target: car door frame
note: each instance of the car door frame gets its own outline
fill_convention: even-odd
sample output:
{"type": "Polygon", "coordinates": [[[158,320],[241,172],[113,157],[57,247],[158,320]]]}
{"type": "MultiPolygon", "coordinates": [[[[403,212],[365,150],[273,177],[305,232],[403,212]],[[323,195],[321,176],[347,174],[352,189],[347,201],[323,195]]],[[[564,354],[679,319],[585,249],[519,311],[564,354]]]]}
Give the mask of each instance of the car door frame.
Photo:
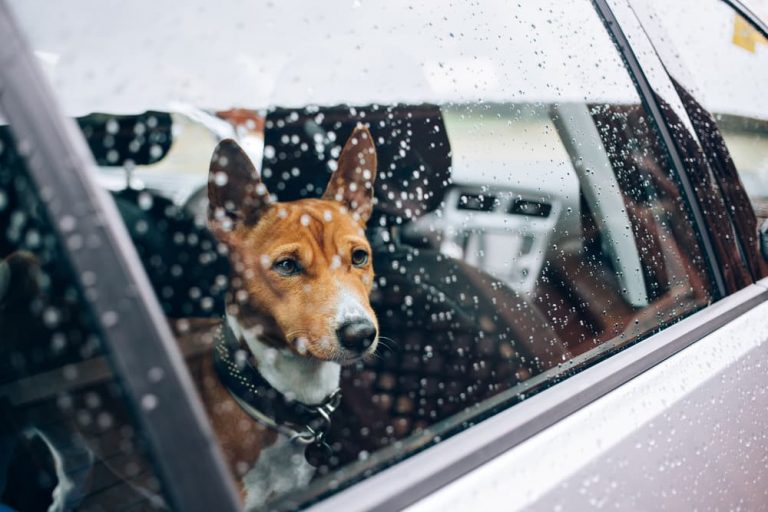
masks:
{"type": "Polygon", "coordinates": [[[96,165],[83,136],[72,121],[64,116],[7,2],[0,0],[0,110],[6,119],[33,182],[38,190],[48,217],[77,279],[76,285],[82,293],[103,343],[104,352],[125,392],[127,402],[146,442],[165,495],[174,510],[206,512],[212,510],[231,511],[240,510],[240,500],[180,352],[134,247],[114,203],[95,181],[96,165]],[[85,241],[98,240],[98,244],[66,244],[67,237],[76,232],[85,241]],[[87,271],[97,278],[86,284],[81,278],[87,271]],[[162,375],[162,379],[150,379],[152,374],[162,375]]]}
{"type": "MultiPolygon", "coordinates": [[[[751,221],[737,218],[745,213],[755,214],[748,196],[739,177],[722,134],[709,111],[698,102],[695,94],[685,91],[689,96],[688,101],[695,102],[694,111],[689,114],[687,109],[683,108],[683,115],[686,119],[687,126],[692,126],[690,137],[699,141],[698,145],[702,152],[706,151],[700,139],[707,138],[710,145],[718,146],[719,155],[707,155],[716,158],[716,166],[723,170],[718,173],[714,168],[712,174],[716,176],[717,188],[726,207],[725,211],[734,227],[733,233],[740,248],[740,256],[755,281],[768,274],[768,262],[760,250],[759,226],[753,225],[751,221]],[[723,180],[727,180],[727,190],[723,190],[723,180]],[[695,108],[700,108],[703,112],[696,114],[695,108]],[[700,117],[697,123],[695,117],[700,117]]],[[[718,0],[732,9],[764,37],[768,38],[768,25],[762,20],[740,0],[718,0]]],[[[691,73],[685,63],[676,62],[677,70],[683,75],[677,78],[685,81],[689,80],[691,73]]],[[[629,4],[633,12],[637,7],[654,10],[653,6],[642,4],[637,0],[629,0],[629,4]]],[[[670,81],[674,81],[673,74],[665,65],[665,73],[670,81]]],[[[676,51],[674,47],[660,49],[659,53],[676,51]]],[[[648,33],[653,31],[655,27],[644,27],[644,31],[648,33]]],[[[686,101],[678,91],[677,97],[682,101],[686,101]]],[[[687,87],[688,83],[681,83],[679,87],[687,87]]],[[[650,36],[661,40],[660,35],[650,36]]],[[[659,54],[659,59],[663,61],[663,56],[659,54]]]]}

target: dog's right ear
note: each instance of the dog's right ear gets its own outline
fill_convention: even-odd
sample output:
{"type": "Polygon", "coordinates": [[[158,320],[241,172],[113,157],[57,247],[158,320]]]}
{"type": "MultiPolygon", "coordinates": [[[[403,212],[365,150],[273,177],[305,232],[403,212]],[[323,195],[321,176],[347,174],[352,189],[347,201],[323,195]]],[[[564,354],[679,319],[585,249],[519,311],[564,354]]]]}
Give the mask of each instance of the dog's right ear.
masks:
{"type": "Polygon", "coordinates": [[[230,230],[239,224],[254,225],[272,202],[272,200],[255,167],[245,151],[232,139],[225,139],[220,142],[214,150],[209,169],[208,186],[208,218],[212,228],[230,230]]]}

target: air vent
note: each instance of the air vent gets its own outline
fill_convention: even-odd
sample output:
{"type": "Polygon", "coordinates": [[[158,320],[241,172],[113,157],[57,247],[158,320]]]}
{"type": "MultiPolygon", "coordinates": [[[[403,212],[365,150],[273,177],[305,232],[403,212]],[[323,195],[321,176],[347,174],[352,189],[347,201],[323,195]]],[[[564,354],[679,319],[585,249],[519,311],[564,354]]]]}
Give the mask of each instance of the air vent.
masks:
{"type": "Polygon", "coordinates": [[[551,206],[550,204],[520,199],[516,199],[510,207],[508,213],[518,215],[534,216],[543,217],[548,217],[551,211],[551,206]]]}
{"type": "Polygon", "coordinates": [[[462,193],[459,198],[457,209],[462,210],[482,211],[486,212],[494,210],[494,205],[496,201],[496,197],[491,195],[462,193]]]}

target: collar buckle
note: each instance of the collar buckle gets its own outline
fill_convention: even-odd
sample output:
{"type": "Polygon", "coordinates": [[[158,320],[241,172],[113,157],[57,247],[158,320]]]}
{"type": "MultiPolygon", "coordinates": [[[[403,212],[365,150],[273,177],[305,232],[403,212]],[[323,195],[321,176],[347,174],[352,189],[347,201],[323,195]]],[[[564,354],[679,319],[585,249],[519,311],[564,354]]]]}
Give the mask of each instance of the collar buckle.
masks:
{"type": "Polygon", "coordinates": [[[331,416],[335,410],[339,407],[341,400],[341,390],[337,389],[320,404],[316,406],[311,406],[312,412],[318,416],[321,424],[313,425],[304,425],[303,430],[295,432],[291,440],[302,445],[317,444],[322,443],[327,432],[330,428],[332,421],[331,416]]]}

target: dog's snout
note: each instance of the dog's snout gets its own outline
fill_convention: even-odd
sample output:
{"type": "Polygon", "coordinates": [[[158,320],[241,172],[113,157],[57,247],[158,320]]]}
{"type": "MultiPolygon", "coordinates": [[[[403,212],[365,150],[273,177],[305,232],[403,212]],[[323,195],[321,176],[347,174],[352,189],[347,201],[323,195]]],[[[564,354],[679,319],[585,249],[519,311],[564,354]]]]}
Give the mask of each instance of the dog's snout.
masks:
{"type": "Polygon", "coordinates": [[[340,344],[347,349],[358,352],[362,352],[369,348],[374,343],[376,335],[376,330],[374,325],[368,320],[355,320],[346,322],[339,327],[336,332],[340,344]]]}

